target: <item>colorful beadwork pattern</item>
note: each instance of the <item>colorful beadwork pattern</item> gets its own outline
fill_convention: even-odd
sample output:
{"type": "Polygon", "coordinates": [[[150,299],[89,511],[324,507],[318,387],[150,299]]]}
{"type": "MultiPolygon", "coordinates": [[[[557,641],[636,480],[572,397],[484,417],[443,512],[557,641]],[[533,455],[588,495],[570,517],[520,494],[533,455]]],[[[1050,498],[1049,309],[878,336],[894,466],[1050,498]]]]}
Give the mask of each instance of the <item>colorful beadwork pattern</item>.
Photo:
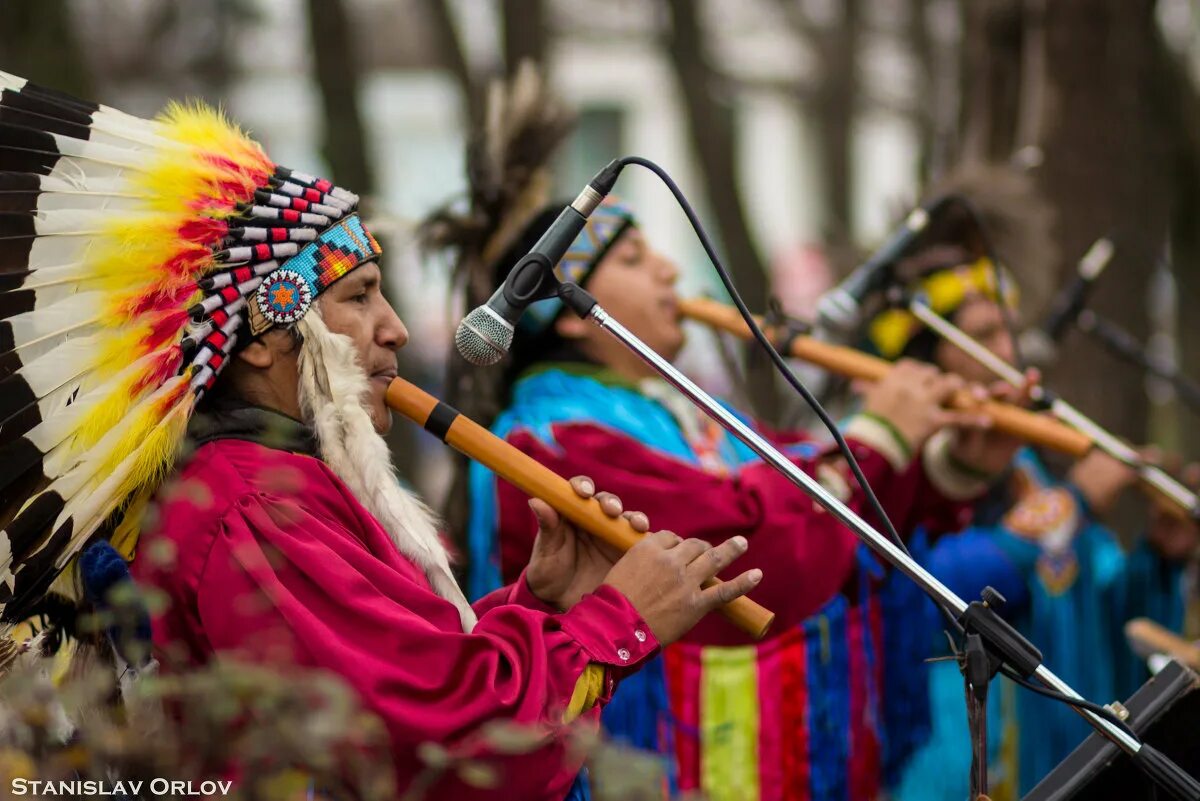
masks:
{"type": "Polygon", "coordinates": [[[319,294],[350,271],[379,256],[382,250],[355,213],[325,231],[291,258],[279,269],[266,276],[253,296],[250,312],[251,333],[256,336],[273,326],[293,323],[302,317],[319,294]]]}

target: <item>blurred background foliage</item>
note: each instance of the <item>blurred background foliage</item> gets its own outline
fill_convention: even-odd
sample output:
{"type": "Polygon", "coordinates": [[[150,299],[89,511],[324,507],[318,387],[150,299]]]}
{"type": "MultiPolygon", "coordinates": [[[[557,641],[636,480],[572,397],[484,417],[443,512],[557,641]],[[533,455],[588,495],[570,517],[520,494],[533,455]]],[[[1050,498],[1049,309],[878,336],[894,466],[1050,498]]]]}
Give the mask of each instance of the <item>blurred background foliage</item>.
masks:
{"type": "MultiPolygon", "coordinates": [[[[558,159],[557,186],[565,196],[614,155],[637,153],[664,163],[702,210],[747,297],[758,308],[774,295],[795,315],[810,315],[815,296],[871,249],[908,207],[955,169],[1008,165],[1042,200],[1036,211],[1047,237],[1011,266],[1023,280],[1026,322],[1036,321],[1094,239],[1108,235],[1117,247],[1092,304],[1149,346],[1156,358],[1200,376],[1200,317],[1187,311],[1200,286],[1200,35],[1200,8],[1189,0],[586,0],[41,0],[0,5],[0,68],[132,111],[152,115],[167,98],[191,95],[221,103],[254,132],[278,161],[324,174],[369,196],[371,217],[389,242],[388,288],[413,337],[402,355],[402,371],[440,392],[452,332],[461,310],[448,299],[448,265],[408,248],[412,224],[435,207],[464,195],[464,138],[483,118],[488,82],[532,60],[580,118],[558,159]]],[[[1048,372],[1050,382],[1088,413],[1133,441],[1152,441],[1192,458],[1200,457],[1200,427],[1167,386],[1119,360],[1080,332],[1071,332],[1048,372]]],[[[685,295],[716,288],[712,271],[667,193],[645,176],[630,174],[617,190],[633,203],[653,243],[681,262],[685,295]]],[[[447,492],[449,460],[438,445],[406,425],[396,425],[391,439],[404,475],[437,502],[447,492]]],[[[682,364],[710,388],[739,397],[712,337],[696,330],[682,364]]],[[[751,392],[768,417],[780,411],[751,392]]]]}

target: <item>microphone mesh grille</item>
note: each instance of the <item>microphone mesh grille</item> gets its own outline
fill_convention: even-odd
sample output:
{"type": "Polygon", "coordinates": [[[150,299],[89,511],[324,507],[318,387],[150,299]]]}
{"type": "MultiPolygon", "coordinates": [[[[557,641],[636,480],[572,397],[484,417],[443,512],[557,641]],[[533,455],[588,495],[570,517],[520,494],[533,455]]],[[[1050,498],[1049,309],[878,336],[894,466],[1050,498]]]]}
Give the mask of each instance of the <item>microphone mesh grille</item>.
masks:
{"type": "Polygon", "coordinates": [[[485,306],[480,306],[469,313],[458,326],[455,336],[455,345],[460,354],[470,363],[477,366],[486,366],[498,363],[511,346],[513,337],[513,329],[508,323],[485,306]]]}

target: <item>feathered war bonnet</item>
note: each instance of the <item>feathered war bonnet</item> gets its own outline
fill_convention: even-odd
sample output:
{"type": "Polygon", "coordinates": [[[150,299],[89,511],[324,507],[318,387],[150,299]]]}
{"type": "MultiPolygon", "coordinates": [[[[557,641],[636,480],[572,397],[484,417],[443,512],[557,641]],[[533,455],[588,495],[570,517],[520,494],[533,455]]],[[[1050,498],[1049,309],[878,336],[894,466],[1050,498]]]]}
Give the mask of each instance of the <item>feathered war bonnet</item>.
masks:
{"type": "Polygon", "coordinates": [[[358,197],[323,180],[280,167],[219,112],[201,105],[172,105],[155,120],[145,120],[43,88],[0,72],[0,548],[0,605],[3,621],[21,620],[93,537],[107,536],[128,557],[133,553],[140,509],[171,467],[196,404],[220,374],[234,348],[271,327],[297,322],[322,290],[381,251],[355,214],[358,197]]]}

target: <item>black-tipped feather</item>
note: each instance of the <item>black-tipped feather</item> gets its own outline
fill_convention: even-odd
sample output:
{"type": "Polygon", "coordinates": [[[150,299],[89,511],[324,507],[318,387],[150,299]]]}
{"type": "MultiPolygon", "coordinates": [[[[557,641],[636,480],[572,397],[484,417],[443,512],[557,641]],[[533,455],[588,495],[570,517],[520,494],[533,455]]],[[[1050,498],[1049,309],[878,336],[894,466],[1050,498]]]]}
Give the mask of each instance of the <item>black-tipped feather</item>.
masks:
{"type": "Polygon", "coordinates": [[[69,519],[48,537],[45,546],[36,553],[23,559],[14,575],[13,599],[4,606],[0,621],[13,622],[25,619],[46,595],[60,571],[57,562],[69,544],[73,534],[73,521],[69,519]]]}
{"type": "Polygon", "coordinates": [[[90,136],[91,130],[86,126],[29,111],[21,108],[15,108],[5,105],[0,105],[0,123],[8,124],[42,130],[78,139],[87,140],[90,136]]]}
{"type": "Polygon", "coordinates": [[[24,269],[19,269],[12,272],[5,272],[3,263],[0,261],[0,292],[5,292],[14,290],[20,288],[29,277],[33,275],[35,271],[24,269]]]}
{"type": "Polygon", "coordinates": [[[24,436],[42,421],[41,412],[36,402],[29,404],[12,416],[0,423],[0,446],[5,446],[13,442],[18,438],[24,436]]]}
{"type": "Polygon", "coordinates": [[[99,104],[81,99],[55,89],[27,81],[20,91],[20,94],[38,98],[57,107],[73,110],[91,115],[100,109],[99,104]]]}
{"type": "Polygon", "coordinates": [[[0,239],[27,238],[36,237],[36,228],[34,212],[28,211],[14,211],[10,212],[0,212],[0,239]]]}
{"type": "Polygon", "coordinates": [[[23,115],[20,119],[27,119],[34,126],[58,133],[64,133],[85,139],[89,137],[92,118],[92,111],[73,106],[35,93],[15,92],[9,88],[0,93],[0,119],[4,119],[4,113],[11,112],[23,115]],[[80,130],[84,131],[82,136],[71,132],[80,130]]]}
{"type": "Polygon", "coordinates": [[[12,555],[12,564],[19,564],[35,551],[37,547],[45,538],[46,534],[65,507],[65,500],[55,491],[45,491],[32,499],[28,505],[16,514],[15,518],[4,527],[8,537],[12,555]]]}
{"type": "Polygon", "coordinates": [[[43,478],[42,465],[43,454],[34,444],[23,436],[0,448],[0,508],[5,507],[19,497],[11,486],[21,484],[31,470],[36,470],[43,478]]]}
{"type": "Polygon", "coordinates": [[[0,292],[0,320],[6,320],[16,315],[34,310],[37,293],[33,290],[17,290],[19,291],[0,292]]]}
{"type": "Polygon", "coordinates": [[[0,419],[8,423],[8,419],[25,409],[31,403],[35,404],[38,399],[33,391],[20,375],[14,375],[0,382],[0,419]]]}

